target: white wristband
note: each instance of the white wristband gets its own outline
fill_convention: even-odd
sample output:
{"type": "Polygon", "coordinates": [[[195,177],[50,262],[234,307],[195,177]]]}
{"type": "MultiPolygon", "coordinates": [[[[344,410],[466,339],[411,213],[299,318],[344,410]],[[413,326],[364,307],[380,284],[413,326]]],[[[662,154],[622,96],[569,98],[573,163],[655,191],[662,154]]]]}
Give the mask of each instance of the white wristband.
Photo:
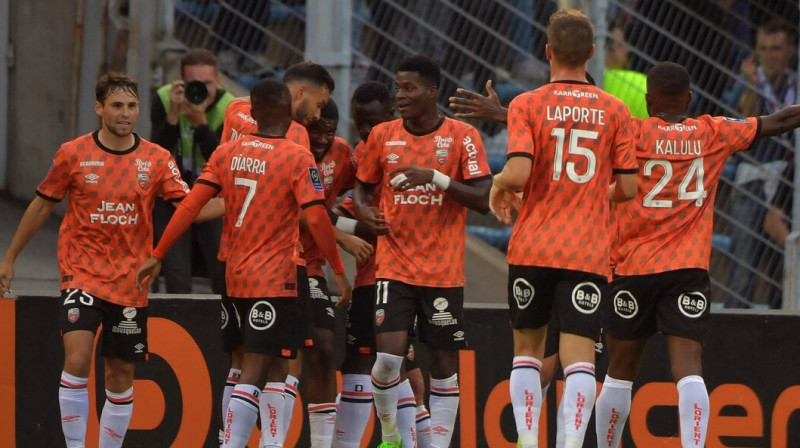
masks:
{"type": "Polygon", "coordinates": [[[357,221],[353,219],[341,216],[337,220],[336,224],[336,228],[348,234],[353,235],[355,232],[357,221]]]}
{"type": "Polygon", "coordinates": [[[443,190],[447,190],[450,184],[451,180],[448,176],[434,169],[433,172],[433,177],[431,183],[443,190]]]}

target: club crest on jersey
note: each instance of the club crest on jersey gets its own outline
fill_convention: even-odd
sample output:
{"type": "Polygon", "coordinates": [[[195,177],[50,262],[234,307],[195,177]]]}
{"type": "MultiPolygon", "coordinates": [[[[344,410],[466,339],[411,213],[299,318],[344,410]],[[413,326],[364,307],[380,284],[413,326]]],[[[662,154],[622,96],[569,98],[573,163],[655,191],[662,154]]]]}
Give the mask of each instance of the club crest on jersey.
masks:
{"type": "Polygon", "coordinates": [[[138,185],[144,190],[148,188],[149,184],[149,175],[145,172],[138,172],[137,177],[138,185]]]}
{"type": "Polygon", "coordinates": [[[315,190],[322,191],[323,187],[319,172],[316,167],[309,167],[309,172],[313,186],[315,190]]]}
{"type": "Polygon", "coordinates": [[[73,323],[77,322],[80,316],[80,309],[78,308],[70,308],[68,311],[68,322],[73,323]]]}
{"type": "Polygon", "coordinates": [[[446,162],[448,157],[448,150],[446,149],[437,149],[435,153],[436,158],[436,162],[437,162],[439,166],[443,166],[446,162]]]}
{"type": "Polygon", "coordinates": [[[453,137],[443,137],[438,135],[433,137],[436,144],[436,150],[435,154],[437,163],[441,166],[446,163],[448,155],[449,149],[453,142],[453,137]]]}
{"type": "Polygon", "coordinates": [[[385,311],[382,309],[380,309],[375,312],[375,322],[376,326],[380,326],[383,322],[385,318],[385,311]]]}

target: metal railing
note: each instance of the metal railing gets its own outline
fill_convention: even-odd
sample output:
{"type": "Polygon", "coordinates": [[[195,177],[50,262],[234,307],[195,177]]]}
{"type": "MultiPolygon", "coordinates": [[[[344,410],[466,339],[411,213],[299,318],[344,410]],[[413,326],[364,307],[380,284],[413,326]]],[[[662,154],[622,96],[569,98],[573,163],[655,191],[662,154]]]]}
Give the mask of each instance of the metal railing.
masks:
{"type": "MultiPolygon", "coordinates": [[[[444,75],[439,97],[443,111],[447,112],[447,98],[459,87],[482,91],[486,80],[492,79],[503,103],[507,103],[517,94],[545,83],[548,69],[544,54],[546,24],[550,15],[569,0],[353,0],[351,43],[352,47],[351,89],[365,80],[375,79],[392,84],[397,63],[408,53],[423,52],[440,61],[444,75]]],[[[787,22],[796,36],[799,18],[797,1],[771,0],[605,0],[589,3],[602,49],[591,69],[602,84],[603,78],[611,86],[610,70],[627,71],[617,87],[633,110],[644,110],[642,75],[657,61],[669,60],[684,64],[691,73],[694,98],[690,106],[690,114],[742,116],[739,99],[748,89],[764,100],[763,90],[742,75],[742,66],[755,51],[756,27],[776,18],[787,22]]],[[[782,175],[795,141],[791,136],[763,141],[752,150],[729,159],[718,191],[711,270],[715,302],[732,306],[777,307],[781,305],[784,248],[764,233],[763,218],[779,186],[794,183],[782,175]]],[[[175,0],[174,35],[188,46],[203,46],[217,51],[223,71],[245,86],[262,77],[279,73],[291,63],[302,60],[305,51],[305,1],[175,0]]],[[[483,133],[488,152],[495,165],[503,166],[506,139],[504,126],[476,123],[483,133]]],[[[469,224],[496,230],[492,235],[502,247],[503,227],[492,218],[470,215],[469,224]]],[[[791,211],[783,211],[786,222],[791,222],[791,211]]],[[[800,266],[795,260],[788,266],[800,266]]]]}

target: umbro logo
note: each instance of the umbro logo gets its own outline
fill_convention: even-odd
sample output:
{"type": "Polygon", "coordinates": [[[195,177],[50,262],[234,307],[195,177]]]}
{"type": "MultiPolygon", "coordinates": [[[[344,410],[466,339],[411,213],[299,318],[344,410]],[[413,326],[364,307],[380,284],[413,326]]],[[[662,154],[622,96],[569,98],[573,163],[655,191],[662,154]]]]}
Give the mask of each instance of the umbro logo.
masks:
{"type": "Polygon", "coordinates": [[[143,348],[144,350],[145,346],[143,343],[139,343],[134,346],[135,350],[135,353],[143,353],[143,348]]]}
{"type": "Polygon", "coordinates": [[[85,176],[85,183],[90,184],[97,184],[100,177],[100,176],[94,173],[90,173],[85,176]]]}
{"type": "Polygon", "coordinates": [[[387,155],[387,163],[390,164],[394,164],[398,163],[399,157],[401,157],[394,153],[389,153],[391,154],[387,155]]]}

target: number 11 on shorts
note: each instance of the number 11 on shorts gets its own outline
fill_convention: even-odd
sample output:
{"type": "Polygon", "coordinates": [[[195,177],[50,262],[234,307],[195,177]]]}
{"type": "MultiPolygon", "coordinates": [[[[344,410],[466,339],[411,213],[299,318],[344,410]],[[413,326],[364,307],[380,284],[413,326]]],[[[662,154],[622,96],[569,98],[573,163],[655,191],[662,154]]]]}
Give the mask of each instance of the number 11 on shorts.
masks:
{"type": "Polygon", "coordinates": [[[388,287],[389,281],[385,280],[383,281],[377,281],[376,286],[377,286],[376,291],[377,300],[376,301],[376,305],[387,304],[388,298],[388,287]]]}

